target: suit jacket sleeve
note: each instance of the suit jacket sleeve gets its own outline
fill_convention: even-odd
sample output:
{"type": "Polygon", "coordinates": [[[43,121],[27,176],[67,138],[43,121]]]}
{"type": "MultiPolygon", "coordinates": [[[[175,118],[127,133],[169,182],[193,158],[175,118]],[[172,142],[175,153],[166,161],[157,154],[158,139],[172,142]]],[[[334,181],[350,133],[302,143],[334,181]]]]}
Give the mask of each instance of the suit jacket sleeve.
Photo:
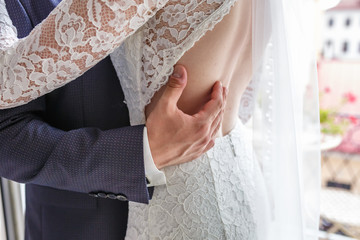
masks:
{"type": "Polygon", "coordinates": [[[143,126],[125,127],[105,131],[95,128],[82,128],[74,130],[65,131],[52,127],[41,118],[41,114],[45,106],[45,99],[41,98],[24,106],[0,111],[0,175],[9,179],[24,183],[30,183],[83,193],[98,192],[121,194],[126,196],[129,201],[147,203],[149,198],[144,171],[143,154],[143,126]]]}

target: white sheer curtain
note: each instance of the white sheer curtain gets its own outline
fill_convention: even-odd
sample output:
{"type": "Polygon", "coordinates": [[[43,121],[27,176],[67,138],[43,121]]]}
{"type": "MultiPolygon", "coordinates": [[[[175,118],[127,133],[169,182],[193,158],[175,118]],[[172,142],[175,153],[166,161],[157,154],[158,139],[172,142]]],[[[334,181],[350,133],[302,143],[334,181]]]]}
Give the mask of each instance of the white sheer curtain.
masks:
{"type": "Polygon", "coordinates": [[[254,141],[257,157],[261,163],[269,192],[269,202],[271,206],[271,221],[268,236],[272,239],[280,240],[317,239],[319,215],[320,165],[320,149],[319,145],[320,135],[318,112],[318,95],[313,32],[311,22],[314,12],[313,0],[253,0],[253,66],[254,74],[253,85],[256,89],[255,108],[253,117],[254,141]]]}

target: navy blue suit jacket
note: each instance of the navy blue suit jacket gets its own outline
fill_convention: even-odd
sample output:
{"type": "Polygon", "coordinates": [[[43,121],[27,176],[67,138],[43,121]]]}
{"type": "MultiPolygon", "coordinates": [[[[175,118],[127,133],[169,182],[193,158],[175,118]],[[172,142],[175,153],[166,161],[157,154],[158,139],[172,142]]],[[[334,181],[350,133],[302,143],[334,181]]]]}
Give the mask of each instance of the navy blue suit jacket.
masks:
{"type": "MultiPolygon", "coordinates": [[[[148,203],[149,195],[146,183],[143,160],[143,126],[130,127],[127,107],[124,103],[123,93],[111,61],[108,57],[70,84],[24,106],[0,111],[0,175],[9,179],[26,183],[26,239],[36,240],[123,239],[126,230],[128,210],[127,200],[148,203]]],[[[18,30],[18,37],[26,37],[33,27],[42,21],[61,0],[6,0],[8,12],[18,30]]]]}

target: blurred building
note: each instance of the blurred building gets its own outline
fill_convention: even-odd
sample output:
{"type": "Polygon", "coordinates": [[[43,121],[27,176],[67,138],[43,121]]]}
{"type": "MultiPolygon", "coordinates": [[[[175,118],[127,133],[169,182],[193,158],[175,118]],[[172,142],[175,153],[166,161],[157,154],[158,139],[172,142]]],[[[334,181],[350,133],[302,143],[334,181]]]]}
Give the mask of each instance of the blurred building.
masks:
{"type": "Polygon", "coordinates": [[[322,44],[321,56],[318,61],[319,83],[320,90],[329,89],[330,91],[322,96],[320,103],[322,108],[335,108],[341,113],[353,115],[360,115],[360,24],[360,0],[343,0],[334,8],[327,10],[324,15],[322,44]],[[339,104],[345,94],[350,92],[358,98],[353,104],[347,104],[339,108],[339,104]]]}
{"type": "Polygon", "coordinates": [[[324,30],[323,58],[327,59],[343,59],[360,60],[360,0],[342,0],[338,6],[329,10],[325,12],[324,30]]]}
{"type": "Polygon", "coordinates": [[[321,55],[318,61],[319,87],[321,92],[320,99],[320,108],[335,111],[338,116],[352,120],[339,145],[322,153],[322,180],[321,203],[321,215],[323,220],[321,228],[329,233],[334,233],[355,238],[360,240],[360,210],[360,190],[360,0],[342,0],[336,7],[328,10],[323,14],[321,55]],[[346,104],[344,96],[352,98],[346,104]]]}

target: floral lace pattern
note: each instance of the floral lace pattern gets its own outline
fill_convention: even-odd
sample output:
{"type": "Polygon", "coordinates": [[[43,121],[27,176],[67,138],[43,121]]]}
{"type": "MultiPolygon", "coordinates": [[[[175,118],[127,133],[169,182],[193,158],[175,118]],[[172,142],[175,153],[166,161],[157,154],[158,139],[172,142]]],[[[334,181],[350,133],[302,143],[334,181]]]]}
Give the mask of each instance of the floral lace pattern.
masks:
{"type": "MultiPolygon", "coordinates": [[[[188,49],[208,31],[212,29],[230,10],[236,0],[87,0],[86,4],[78,0],[63,0],[47,19],[35,28],[28,37],[20,40],[16,38],[16,33],[6,12],[4,0],[0,0],[0,60],[0,107],[4,108],[18,106],[60,87],[79,76],[117,48],[111,55],[116,70],[120,79],[129,108],[131,125],[145,123],[144,109],[158,89],[165,84],[175,64],[188,49]]],[[[227,136],[216,140],[215,147],[195,161],[177,166],[166,168],[167,185],[155,188],[154,196],[149,205],[130,203],[127,239],[257,239],[254,201],[255,179],[259,178],[252,154],[251,142],[242,125],[238,123],[237,127],[227,136]]],[[[248,94],[246,102],[251,102],[252,94],[248,94]]]]}
{"type": "MultiPolygon", "coordinates": [[[[167,181],[166,186],[156,186],[153,197],[149,205],[130,202],[128,224],[126,239],[237,239],[258,239],[258,232],[256,223],[257,215],[257,206],[264,208],[264,204],[255,204],[257,195],[266,195],[256,183],[263,183],[259,167],[255,163],[252,151],[252,142],[239,121],[236,128],[228,136],[216,140],[215,147],[198,159],[178,166],[174,166],[164,169],[167,181]]],[[[208,31],[212,29],[230,10],[236,0],[181,0],[169,0],[162,10],[158,12],[134,34],[125,41],[111,56],[114,65],[121,83],[129,110],[131,125],[137,125],[145,122],[144,109],[156,91],[167,82],[168,77],[171,73],[174,65],[188,49],[208,31]]],[[[242,101],[243,109],[242,113],[244,122],[248,120],[254,93],[253,85],[249,85],[242,101]]]]}
{"type": "Polygon", "coordinates": [[[229,12],[236,0],[169,0],[164,7],[160,10],[133,35],[127,39],[121,47],[111,54],[112,60],[124,91],[130,114],[130,120],[132,125],[143,124],[145,120],[144,108],[151,100],[155,92],[159,90],[167,81],[173,70],[173,67],[186,51],[190,49],[207,31],[212,30],[217,23],[229,12]]]}
{"type": "Polygon", "coordinates": [[[49,17],[40,24],[25,39],[17,39],[15,30],[7,13],[4,0],[0,0],[0,89],[0,107],[5,108],[17,106],[28,102],[61,86],[78,77],[118,47],[124,40],[138,29],[160,9],[161,9],[168,0],[89,0],[85,2],[77,0],[64,0],[50,13],[49,17]]]}
{"type": "Polygon", "coordinates": [[[155,187],[153,198],[148,205],[131,202],[129,204],[129,214],[128,227],[126,239],[205,239],[257,239],[257,226],[254,215],[257,210],[255,205],[256,191],[262,188],[257,185],[256,179],[260,178],[258,166],[254,161],[251,145],[251,140],[243,125],[239,122],[229,135],[217,139],[214,148],[194,161],[176,166],[168,167],[164,169],[167,180],[166,186],[155,187]]]}
{"type": "MultiPolygon", "coordinates": [[[[215,147],[197,160],[177,166],[168,167],[164,170],[167,181],[166,186],[156,186],[153,197],[149,205],[130,202],[127,234],[126,239],[257,239],[257,234],[255,217],[256,208],[254,203],[255,189],[255,178],[259,178],[261,183],[262,177],[256,169],[252,151],[252,142],[240,122],[230,135],[216,140],[215,147]]],[[[144,110],[155,92],[166,83],[173,69],[172,67],[188,49],[208,31],[212,29],[230,10],[236,0],[169,0],[166,5],[135,33],[122,44],[111,56],[123,89],[129,110],[131,125],[137,125],[145,122],[144,110]]],[[[244,122],[250,116],[245,114],[251,108],[250,104],[254,90],[249,85],[246,97],[248,109],[244,111],[244,122]]]]}
{"type": "Polygon", "coordinates": [[[5,3],[1,0],[0,3],[0,49],[4,49],[10,46],[15,42],[16,42],[17,37],[17,32],[10,19],[7,13],[5,3]]]}
{"type": "MultiPolygon", "coordinates": [[[[75,79],[121,45],[124,40],[128,39],[117,51],[112,54],[112,58],[125,92],[125,97],[131,102],[130,106],[133,125],[145,122],[143,109],[149,102],[155,92],[165,84],[177,60],[199,39],[228,13],[235,0],[155,0],[147,0],[143,2],[139,0],[90,0],[85,4],[77,0],[63,0],[44,22],[39,25],[25,39],[17,39],[16,30],[13,26],[6,9],[4,0],[0,0],[0,109],[18,106],[26,103],[58,88],[75,79]]],[[[251,114],[253,98],[253,88],[247,87],[242,102],[240,116],[245,122],[251,114]]]]}

